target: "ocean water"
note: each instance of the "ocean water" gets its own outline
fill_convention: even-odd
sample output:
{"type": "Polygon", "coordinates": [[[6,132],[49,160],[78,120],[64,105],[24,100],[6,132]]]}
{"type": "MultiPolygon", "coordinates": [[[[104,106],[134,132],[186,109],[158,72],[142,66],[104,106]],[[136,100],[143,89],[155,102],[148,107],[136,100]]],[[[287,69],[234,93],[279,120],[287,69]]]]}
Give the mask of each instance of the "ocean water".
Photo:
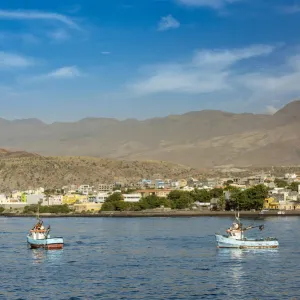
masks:
{"type": "Polygon", "coordinates": [[[203,217],[181,218],[62,218],[44,219],[45,224],[51,224],[52,236],[64,236],[65,248],[61,250],[29,250],[26,243],[27,230],[31,228],[35,220],[30,218],[0,218],[0,299],[167,299],[300,299],[300,218],[280,216],[254,220],[248,219],[243,220],[245,224],[265,224],[265,231],[252,230],[252,235],[276,236],[279,240],[280,248],[273,250],[260,250],[216,249],[214,232],[224,232],[232,222],[232,218],[203,217]]]}

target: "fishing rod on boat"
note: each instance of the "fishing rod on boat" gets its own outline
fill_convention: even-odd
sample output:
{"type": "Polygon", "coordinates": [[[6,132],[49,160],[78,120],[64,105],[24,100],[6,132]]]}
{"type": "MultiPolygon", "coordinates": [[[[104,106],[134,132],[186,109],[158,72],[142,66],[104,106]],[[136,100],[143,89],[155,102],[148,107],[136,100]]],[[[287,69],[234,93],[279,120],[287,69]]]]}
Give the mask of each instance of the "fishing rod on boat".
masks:
{"type": "Polygon", "coordinates": [[[263,225],[251,226],[253,225],[248,226],[245,228],[243,228],[243,231],[255,228],[259,228],[260,232],[261,231],[264,229],[264,225],[262,224],[263,225]]]}

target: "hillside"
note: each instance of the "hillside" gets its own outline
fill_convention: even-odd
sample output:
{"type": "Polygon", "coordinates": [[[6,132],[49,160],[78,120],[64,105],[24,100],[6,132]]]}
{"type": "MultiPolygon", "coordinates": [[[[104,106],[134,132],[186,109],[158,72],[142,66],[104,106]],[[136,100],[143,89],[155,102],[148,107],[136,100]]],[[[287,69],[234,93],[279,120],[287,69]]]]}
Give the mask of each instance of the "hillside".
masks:
{"type": "Polygon", "coordinates": [[[157,118],[141,121],[132,119],[123,121],[105,118],[88,118],[72,123],[57,122],[52,124],[46,124],[36,119],[8,121],[0,118],[0,147],[12,150],[21,149],[43,155],[68,156],[88,156],[112,158],[131,160],[163,160],[195,167],[209,167],[230,164],[245,166],[300,164],[300,101],[295,101],[290,103],[273,115],[264,115],[247,113],[237,114],[226,112],[209,110],[192,112],[181,115],[173,115],[163,118],[157,118]]]}
{"type": "Polygon", "coordinates": [[[26,189],[29,187],[38,187],[42,186],[50,188],[60,188],[65,185],[72,184],[89,184],[97,186],[100,183],[111,183],[116,181],[131,182],[136,182],[142,178],[183,178],[193,174],[199,174],[199,171],[188,167],[160,161],[159,162],[151,161],[123,161],[86,157],[45,157],[33,155],[25,157],[24,156],[16,157],[0,157],[0,191],[9,191],[15,189],[26,189]]]}

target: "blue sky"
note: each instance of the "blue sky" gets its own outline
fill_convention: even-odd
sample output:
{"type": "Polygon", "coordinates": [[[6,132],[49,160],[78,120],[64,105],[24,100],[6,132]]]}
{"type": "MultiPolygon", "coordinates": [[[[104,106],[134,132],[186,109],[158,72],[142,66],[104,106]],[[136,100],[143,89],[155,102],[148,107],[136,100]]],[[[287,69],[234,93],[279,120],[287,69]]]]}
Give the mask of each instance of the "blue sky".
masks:
{"type": "Polygon", "coordinates": [[[273,113],[286,103],[300,96],[300,38],[298,32],[300,21],[300,0],[109,0],[62,1],[18,0],[3,0],[0,5],[0,75],[1,117],[8,119],[25,118],[39,118],[47,122],[76,120],[87,117],[112,117],[121,119],[134,118],[142,119],[171,114],[180,114],[191,110],[216,109],[237,112],[273,113]]]}

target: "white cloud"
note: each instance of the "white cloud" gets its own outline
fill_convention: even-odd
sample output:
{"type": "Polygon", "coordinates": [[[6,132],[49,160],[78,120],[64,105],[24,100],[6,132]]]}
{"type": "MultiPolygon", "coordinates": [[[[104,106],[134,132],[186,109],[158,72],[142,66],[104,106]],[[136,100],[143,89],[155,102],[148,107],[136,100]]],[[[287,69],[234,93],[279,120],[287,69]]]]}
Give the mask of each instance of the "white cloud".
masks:
{"type": "Polygon", "coordinates": [[[52,20],[60,22],[66,25],[71,28],[79,30],[80,29],[78,25],[70,18],[64,15],[55,13],[37,11],[27,10],[1,10],[0,8],[0,19],[8,19],[29,20],[52,20]]]}
{"type": "Polygon", "coordinates": [[[69,35],[66,30],[61,29],[59,29],[49,33],[49,37],[53,39],[55,41],[59,41],[57,42],[63,41],[69,39],[70,36],[69,35]]]}
{"type": "Polygon", "coordinates": [[[11,53],[0,51],[0,68],[23,68],[28,67],[34,64],[34,63],[33,59],[28,58],[14,53],[11,53]]]}
{"type": "Polygon", "coordinates": [[[205,50],[196,52],[191,61],[183,64],[171,64],[156,66],[149,76],[142,80],[136,82],[129,86],[135,94],[150,94],[164,92],[177,92],[197,94],[206,93],[210,93],[223,90],[231,90],[232,86],[231,81],[233,76],[232,72],[232,68],[234,64],[244,60],[259,56],[270,54],[275,48],[267,45],[256,45],[245,48],[226,50],[205,50]]]}
{"type": "Polygon", "coordinates": [[[73,78],[81,76],[82,74],[76,66],[67,66],[55,70],[47,74],[46,77],[51,78],[63,79],[64,78],[73,78]]]}
{"type": "Polygon", "coordinates": [[[245,110],[251,109],[257,111],[259,110],[270,113],[275,113],[278,107],[289,100],[300,98],[300,54],[286,55],[282,57],[280,62],[278,54],[283,52],[276,52],[276,64],[265,64],[265,62],[272,62],[273,56],[270,55],[278,49],[275,47],[264,45],[257,45],[239,49],[215,50],[204,50],[196,52],[190,60],[184,63],[177,63],[153,66],[146,69],[146,74],[130,84],[127,87],[132,94],[140,97],[150,95],[164,96],[199,97],[199,101],[219,101],[226,102],[228,106],[234,107],[234,105],[241,107],[245,110]],[[261,68],[260,60],[265,65],[270,65],[268,67],[261,68]]]}
{"type": "Polygon", "coordinates": [[[188,6],[201,7],[209,7],[214,9],[218,9],[222,8],[227,5],[230,4],[240,1],[243,1],[241,0],[177,0],[178,3],[188,6]]]}
{"type": "Polygon", "coordinates": [[[161,31],[165,31],[171,29],[175,29],[180,27],[180,23],[171,15],[167,15],[167,16],[161,18],[161,19],[158,25],[158,30],[161,31]]]}
{"type": "Polygon", "coordinates": [[[101,54],[106,55],[112,54],[110,53],[112,52],[107,51],[102,51],[101,54]]]}

